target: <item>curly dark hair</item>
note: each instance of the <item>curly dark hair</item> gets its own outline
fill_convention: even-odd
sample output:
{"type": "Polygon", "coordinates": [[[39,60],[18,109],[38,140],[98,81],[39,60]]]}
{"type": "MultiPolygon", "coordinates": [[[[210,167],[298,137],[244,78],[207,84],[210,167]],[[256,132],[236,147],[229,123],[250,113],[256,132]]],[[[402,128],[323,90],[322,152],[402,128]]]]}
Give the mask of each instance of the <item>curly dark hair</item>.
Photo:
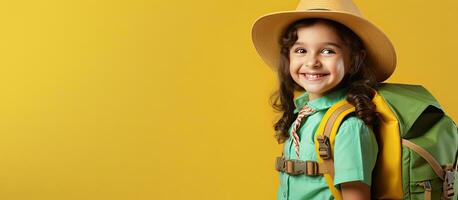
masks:
{"type": "Polygon", "coordinates": [[[288,26],[280,38],[279,43],[281,48],[280,53],[280,59],[278,65],[277,72],[279,84],[279,88],[270,97],[270,103],[275,110],[283,113],[280,119],[274,124],[275,136],[279,144],[282,143],[289,137],[288,130],[298,115],[293,113],[295,108],[294,101],[294,93],[304,91],[304,89],[293,80],[290,74],[289,67],[289,55],[290,49],[298,39],[297,30],[302,27],[308,27],[320,22],[328,25],[333,28],[344,43],[350,50],[350,68],[343,79],[337,87],[348,86],[346,100],[356,107],[356,116],[363,120],[365,124],[372,127],[376,126],[379,116],[375,109],[375,104],[371,101],[375,94],[375,91],[378,86],[375,75],[374,69],[368,65],[364,45],[360,38],[349,28],[337,22],[330,20],[318,18],[310,18],[308,19],[302,19],[295,22],[288,26]]]}

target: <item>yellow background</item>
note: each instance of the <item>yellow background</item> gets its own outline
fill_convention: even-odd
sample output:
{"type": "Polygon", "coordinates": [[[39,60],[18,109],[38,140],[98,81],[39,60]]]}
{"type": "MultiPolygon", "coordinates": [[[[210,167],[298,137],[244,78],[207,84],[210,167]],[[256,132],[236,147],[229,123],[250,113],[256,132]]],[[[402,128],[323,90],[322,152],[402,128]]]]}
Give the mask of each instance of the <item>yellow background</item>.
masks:
{"type": "MultiPolygon", "coordinates": [[[[233,0],[229,1],[198,0],[192,1],[89,0],[73,1],[29,1],[20,0],[0,2],[0,92],[0,200],[35,199],[51,200],[70,199],[275,199],[278,181],[273,166],[274,157],[280,154],[280,147],[274,142],[272,125],[277,116],[267,102],[276,85],[275,75],[257,55],[251,43],[251,25],[258,16],[274,11],[294,9],[298,1],[233,0]]],[[[458,120],[458,99],[456,92],[458,33],[458,1],[394,0],[377,1],[355,0],[366,16],[385,31],[394,44],[398,54],[398,67],[388,82],[422,84],[434,94],[454,120],[458,120]]]]}

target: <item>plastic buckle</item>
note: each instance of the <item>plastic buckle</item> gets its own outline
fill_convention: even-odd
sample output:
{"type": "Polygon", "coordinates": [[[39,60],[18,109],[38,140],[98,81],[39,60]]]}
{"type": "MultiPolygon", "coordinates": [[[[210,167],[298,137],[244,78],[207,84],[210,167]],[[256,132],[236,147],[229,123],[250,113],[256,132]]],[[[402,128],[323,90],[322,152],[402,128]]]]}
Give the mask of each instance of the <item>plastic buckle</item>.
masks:
{"type": "Polygon", "coordinates": [[[453,171],[450,169],[446,170],[445,171],[443,185],[443,193],[446,198],[450,198],[454,196],[454,187],[455,175],[455,171],[453,171]]]}
{"type": "Polygon", "coordinates": [[[324,135],[322,137],[321,135],[317,137],[317,141],[319,142],[319,154],[322,159],[326,160],[331,158],[331,151],[329,139],[328,137],[324,135]]]}
{"type": "Polygon", "coordinates": [[[277,157],[276,160],[276,170],[282,172],[284,172],[290,175],[295,175],[304,174],[308,176],[312,176],[319,175],[319,166],[317,162],[313,161],[304,161],[295,159],[285,160],[284,157],[277,157]]]}
{"type": "Polygon", "coordinates": [[[428,180],[429,181],[425,181],[418,184],[419,185],[423,187],[424,187],[425,191],[432,191],[432,186],[430,181],[428,180]]]}
{"type": "Polygon", "coordinates": [[[305,161],[306,167],[305,174],[309,176],[314,176],[319,175],[319,172],[318,163],[313,161],[305,161]]]}
{"type": "Polygon", "coordinates": [[[285,170],[285,162],[284,157],[278,157],[276,158],[275,169],[280,172],[284,172],[285,170]]]}
{"type": "Polygon", "coordinates": [[[305,170],[306,166],[304,161],[292,159],[290,160],[286,160],[285,165],[286,163],[286,170],[285,170],[288,174],[292,175],[296,175],[305,173],[305,170]]]}
{"type": "Polygon", "coordinates": [[[295,170],[295,162],[292,160],[286,160],[285,163],[285,170],[288,174],[292,175],[296,175],[295,170]]]}

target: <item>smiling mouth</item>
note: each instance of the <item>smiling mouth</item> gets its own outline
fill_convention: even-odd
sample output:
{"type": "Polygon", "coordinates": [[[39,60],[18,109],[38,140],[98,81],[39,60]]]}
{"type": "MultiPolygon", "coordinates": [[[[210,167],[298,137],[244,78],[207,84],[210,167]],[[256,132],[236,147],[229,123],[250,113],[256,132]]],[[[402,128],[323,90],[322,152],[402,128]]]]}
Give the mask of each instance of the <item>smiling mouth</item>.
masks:
{"type": "Polygon", "coordinates": [[[307,80],[313,81],[322,79],[330,74],[324,74],[326,73],[320,74],[315,74],[301,73],[300,75],[304,77],[307,80]]]}

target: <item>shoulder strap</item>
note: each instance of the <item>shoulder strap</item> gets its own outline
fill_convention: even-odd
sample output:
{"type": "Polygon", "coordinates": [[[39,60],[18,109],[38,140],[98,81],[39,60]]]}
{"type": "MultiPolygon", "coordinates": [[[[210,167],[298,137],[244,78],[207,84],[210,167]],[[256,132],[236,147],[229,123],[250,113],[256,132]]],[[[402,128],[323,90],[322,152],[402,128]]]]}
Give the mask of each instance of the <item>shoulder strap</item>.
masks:
{"type": "Polygon", "coordinates": [[[408,140],[404,139],[402,139],[402,144],[421,156],[422,158],[426,160],[438,177],[443,180],[444,178],[444,171],[438,161],[427,151],[423,148],[408,140]]]}
{"type": "Polygon", "coordinates": [[[339,102],[334,105],[328,110],[320,123],[317,133],[315,136],[315,143],[318,161],[320,163],[320,167],[325,167],[324,171],[329,172],[323,175],[333,195],[336,200],[340,200],[342,199],[340,191],[334,186],[334,166],[332,154],[334,145],[335,134],[331,134],[337,132],[338,127],[345,116],[352,112],[354,112],[355,108],[345,100],[339,102]]]}

